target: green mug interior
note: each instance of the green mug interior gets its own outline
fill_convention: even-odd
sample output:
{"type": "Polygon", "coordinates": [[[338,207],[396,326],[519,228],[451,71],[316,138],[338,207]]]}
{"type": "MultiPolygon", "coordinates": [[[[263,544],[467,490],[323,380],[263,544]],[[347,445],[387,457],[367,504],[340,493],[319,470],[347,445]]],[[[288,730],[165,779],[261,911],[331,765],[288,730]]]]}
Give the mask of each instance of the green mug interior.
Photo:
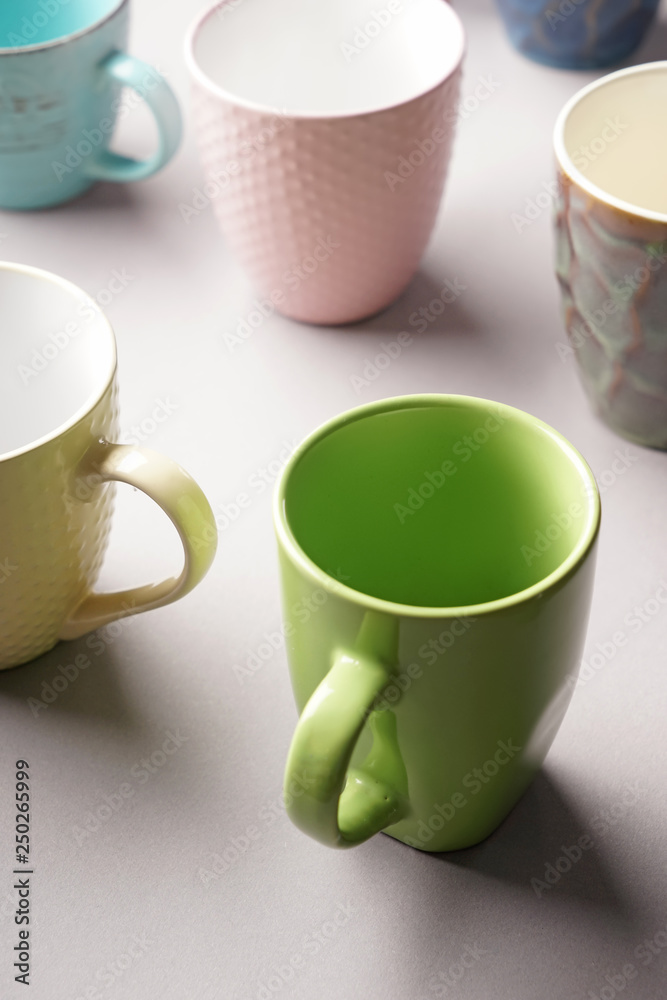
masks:
{"type": "Polygon", "coordinates": [[[17,48],[47,43],[84,30],[90,27],[106,17],[121,5],[122,0],[3,0],[0,9],[0,48],[17,48]]]}
{"type": "Polygon", "coordinates": [[[443,397],[441,403],[402,403],[380,412],[357,411],[312,438],[294,459],[284,481],[285,516],[294,540],[316,566],[348,587],[372,597],[404,605],[441,608],[467,607],[507,598],[540,583],[595,536],[599,499],[592,474],[575,449],[551,428],[513,408],[465,397],[443,397]]]}

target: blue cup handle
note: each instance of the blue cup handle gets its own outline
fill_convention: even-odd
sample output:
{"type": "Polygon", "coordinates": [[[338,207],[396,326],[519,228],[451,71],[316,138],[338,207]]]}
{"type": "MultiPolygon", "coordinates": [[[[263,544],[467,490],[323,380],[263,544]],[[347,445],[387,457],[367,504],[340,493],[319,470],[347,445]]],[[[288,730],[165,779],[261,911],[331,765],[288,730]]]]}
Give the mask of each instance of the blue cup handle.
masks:
{"type": "Polygon", "coordinates": [[[94,157],[90,158],[86,166],[86,174],[97,179],[124,183],[148,178],[166,165],[178,149],[182,134],[182,118],[177,100],[170,86],[159,73],[142,60],[124,53],[116,52],[106,58],[100,65],[100,72],[106,77],[111,76],[113,80],[134,89],[144,100],[153,113],[158,127],[159,143],[157,151],[148,159],[141,161],[115,153],[107,149],[102,150],[94,157]],[[149,91],[145,85],[148,76],[154,83],[149,91]]]}

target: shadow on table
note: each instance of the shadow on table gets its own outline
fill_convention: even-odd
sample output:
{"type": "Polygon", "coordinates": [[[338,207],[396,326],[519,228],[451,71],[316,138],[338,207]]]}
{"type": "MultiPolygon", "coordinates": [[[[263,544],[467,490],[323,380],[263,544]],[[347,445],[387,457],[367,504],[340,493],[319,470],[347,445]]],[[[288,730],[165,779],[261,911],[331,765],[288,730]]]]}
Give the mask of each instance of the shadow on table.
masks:
{"type": "Polygon", "coordinates": [[[145,199],[142,199],[141,192],[136,190],[137,185],[99,181],[81,196],[63,206],[70,213],[88,215],[92,212],[130,212],[135,213],[140,212],[145,199]]]}
{"type": "MultiPolygon", "coordinates": [[[[449,974],[453,984],[470,966],[459,958],[479,943],[490,961],[480,964],[456,993],[461,1000],[500,996],[516,1000],[612,996],[606,975],[616,975],[625,961],[632,961],[641,978],[627,993],[637,1000],[657,1000],[664,995],[664,964],[641,961],[636,948],[666,926],[660,891],[641,893],[641,882],[647,877],[645,853],[656,846],[638,843],[633,851],[635,870],[626,862],[619,868],[619,845],[612,826],[606,830],[594,820],[606,808],[603,802],[584,810],[573,804],[553,777],[543,771],[505,822],[485,842],[466,850],[429,855],[397,843],[385,850],[392,864],[400,864],[404,877],[404,912],[397,924],[397,951],[412,953],[414,964],[424,971],[420,999],[434,996],[449,974]],[[594,843],[578,855],[576,842],[587,834],[594,843]],[[589,983],[597,992],[586,992],[589,983]]],[[[380,884],[378,896],[386,890],[380,884]]]]}
{"type": "Polygon", "coordinates": [[[604,837],[591,828],[592,817],[582,818],[548,774],[542,771],[507,819],[487,840],[467,850],[436,855],[441,861],[522,887],[535,899],[549,896],[568,897],[601,907],[618,919],[633,923],[632,917],[615,880],[612,866],[606,860],[604,837]],[[577,843],[585,837],[586,850],[577,843]]]}
{"type": "Polygon", "coordinates": [[[477,323],[464,294],[467,286],[458,284],[456,278],[438,280],[420,269],[407,288],[390,306],[364,321],[335,328],[356,335],[360,333],[382,333],[387,339],[402,332],[407,332],[417,339],[434,335],[460,336],[490,339],[491,335],[482,320],[477,323]]]}
{"type": "MultiPolygon", "coordinates": [[[[58,643],[52,650],[27,664],[0,672],[0,702],[15,701],[17,710],[25,711],[27,720],[35,719],[56,713],[60,715],[78,715],[106,720],[127,731],[140,730],[144,728],[121,684],[119,674],[115,668],[115,653],[112,635],[105,629],[74,641],[58,643]]],[[[125,623],[118,623],[117,627],[124,627],[133,619],[127,619],[125,623]]]]}

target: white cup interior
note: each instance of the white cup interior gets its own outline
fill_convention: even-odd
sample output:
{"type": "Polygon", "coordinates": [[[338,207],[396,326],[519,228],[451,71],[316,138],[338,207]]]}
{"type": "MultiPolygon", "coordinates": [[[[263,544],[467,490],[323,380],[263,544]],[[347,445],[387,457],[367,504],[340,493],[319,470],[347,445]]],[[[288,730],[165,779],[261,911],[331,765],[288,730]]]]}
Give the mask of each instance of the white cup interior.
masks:
{"type": "Polygon", "coordinates": [[[572,174],[572,166],[586,181],[611,201],[620,202],[625,207],[663,214],[667,213],[667,178],[665,166],[667,159],[667,62],[635,67],[612,74],[575,96],[563,110],[556,129],[556,148],[564,167],[572,174]]]}
{"type": "Polygon", "coordinates": [[[249,0],[227,0],[209,12],[192,35],[191,49],[192,71],[234,101],[295,115],[324,116],[355,114],[402,104],[430,90],[453,72],[463,55],[464,38],[460,20],[445,0],[249,0]]]}
{"type": "Polygon", "coordinates": [[[108,322],[95,302],[74,285],[47,272],[17,265],[1,263],[0,271],[0,457],[38,443],[43,439],[54,436],[85,413],[102,395],[114,373],[116,360],[114,335],[108,322]]]}

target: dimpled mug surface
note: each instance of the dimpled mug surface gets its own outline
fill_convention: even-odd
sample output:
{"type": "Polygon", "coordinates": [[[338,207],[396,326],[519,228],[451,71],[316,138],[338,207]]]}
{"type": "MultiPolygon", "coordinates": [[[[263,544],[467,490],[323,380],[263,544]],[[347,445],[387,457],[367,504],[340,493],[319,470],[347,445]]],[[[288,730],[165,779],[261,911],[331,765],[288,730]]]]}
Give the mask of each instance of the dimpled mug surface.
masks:
{"type": "Polygon", "coordinates": [[[180,114],[174,94],[158,72],[126,52],[130,0],[5,0],[0,8],[0,207],[19,209],[33,209],[65,202],[81,194],[98,180],[125,182],[149,177],[167,163],[179,145],[181,130],[180,114]],[[120,97],[123,86],[132,88],[150,107],[158,127],[158,151],[146,161],[137,161],[109,150],[116,120],[128,114],[132,99],[120,97]]]}
{"type": "Polygon", "coordinates": [[[472,846],[490,834],[513,808],[541,765],[567,709],[581,658],[591,598],[600,507],[594,478],[579,453],[552,428],[512,407],[462,396],[408,396],[374,403],[343,414],[314,433],[291,457],[276,488],[274,514],[279,547],[288,660],[300,716],[285,772],[285,802],[292,821],[306,833],[330,847],[351,847],[382,830],[409,845],[435,852],[472,846]]]}
{"type": "Polygon", "coordinates": [[[575,354],[581,378],[592,406],[611,428],[629,439],[648,446],[667,448],[667,195],[664,167],[667,148],[664,125],[667,115],[667,62],[635,66],[598,80],[575,95],[560,114],[554,134],[560,189],[556,222],[557,274],[562,293],[563,313],[571,347],[561,345],[561,355],[575,354]]]}
{"type": "Polygon", "coordinates": [[[626,57],[639,45],[655,16],[660,0],[497,0],[499,10],[511,41],[519,52],[541,63],[564,69],[593,69],[610,65],[626,57]]]}
{"type": "MultiPolygon", "coordinates": [[[[116,379],[108,378],[96,404],[75,423],[64,437],[48,433],[86,404],[87,382],[78,385],[75,372],[61,383],[57,364],[65,349],[90,353],[92,341],[79,343],[71,336],[84,322],[91,323],[85,299],[75,302],[55,284],[48,289],[48,321],[36,321],[35,284],[28,272],[20,275],[0,268],[0,309],[3,329],[14,331],[13,344],[3,346],[0,436],[0,558],[5,578],[0,590],[0,668],[25,662],[54,646],[69,612],[93,587],[100,570],[109,535],[113,510],[114,486],[93,490],[76,482],[71,472],[92,441],[117,438],[119,431],[116,379]],[[21,326],[32,329],[33,336],[15,336],[21,326]],[[24,450],[36,439],[44,439],[40,449],[24,450]]],[[[116,367],[113,346],[102,337],[89,358],[101,378],[116,367]]],[[[102,318],[93,313],[93,329],[102,318]]]]}
{"type": "Polygon", "coordinates": [[[414,275],[435,223],[452,147],[463,50],[463,31],[455,12],[441,0],[421,0],[380,9],[369,0],[339,0],[333,5],[314,0],[258,0],[240,5],[220,3],[197,21],[188,38],[188,60],[193,78],[194,110],[206,180],[179,209],[188,224],[212,203],[224,235],[267,304],[298,320],[335,324],[355,321],[383,309],[400,294],[414,275]]]}
{"type": "Polygon", "coordinates": [[[217,533],[210,506],[194,480],[173,461],[148,450],[112,443],[119,433],[116,372],[116,351],[113,331],[93,299],[67,281],[37,269],[4,262],[0,264],[0,328],[10,332],[0,347],[0,669],[19,665],[49,650],[60,639],[73,639],[116,619],[170,603],[188,593],[205,575],[215,554],[217,533]],[[115,481],[128,483],[151,496],[173,522],[184,544],[184,568],[178,577],[117,593],[93,592],[109,538],[115,481]]]}

